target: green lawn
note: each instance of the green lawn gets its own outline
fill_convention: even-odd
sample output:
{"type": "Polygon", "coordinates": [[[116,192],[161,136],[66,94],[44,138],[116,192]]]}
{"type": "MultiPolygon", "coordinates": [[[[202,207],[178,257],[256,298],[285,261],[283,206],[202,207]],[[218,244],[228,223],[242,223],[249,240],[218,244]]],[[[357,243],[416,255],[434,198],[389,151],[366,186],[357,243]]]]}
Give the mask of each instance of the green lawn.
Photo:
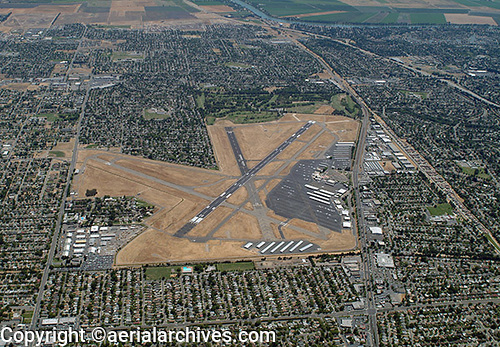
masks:
{"type": "Polygon", "coordinates": [[[142,59],[145,57],[141,54],[135,53],[136,52],[118,51],[113,51],[112,56],[111,56],[113,61],[123,60],[128,59],[142,59]]]}
{"type": "Polygon", "coordinates": [[[33,311],[27,311],[23,313],[22,312],[23,322],[25,324],[31,323],[33,315],[33,311]]]}
{"type": "Polygon", "coordinates": [[[476,176],[481,178],[484,179],[489,179],[491,178],[489,174],[487,172],[486,174],[485,168],[481,168],[473,169],[475,168],[465,167],[461,166],[462,171],[467,174],[472,176],[476,176]]]}
{"type": "Polygon", "coordinates": [[[205,106],[205,94],[203,93],[198,95],[197,95],[195,99],[196,104],[198,108],[204,108],[205,106]]]}
{"type": "Polygon", "coordinates": [[[251,65],[246,64],[242,63],[232,62],[228,62],[224,64],[228,67],[229,67],[245,69],[251,68],[251,65]]]}
{"type": "Polygon", "coordinates": [[[414,24],[446,24],[446,20],[444,14],[440,13],[411,13],[410,15],[411,23],[414,24]]]}
{"type": "Polygon", "coordinates": [[[254,263],[252,262],[238,262],[234,263],[221,263],[217,264],[217,269],[220,271],[240,271],[251,270],[255,269],[254,263]]]}
{"type": "Polygon", "coordinates": [[[41,113],[35,116],[38,117],[44,117],[48,120],[46,121],[53,122],[59,120],[59,115],[55,113],[41,113]]]}
{"type": "Polygon", "coordinates": [[[442,203],[444,204],[439,204],[435,207],[428,206],[427,208],[432,216],[438,216],[447,214],[450,215],[452,214],[452,206],[448,203],[442,203]]]}
{"type": "Polygon", "coordinates": [[[428,93],[426,92],[418,92],[405,90],[401,90],[401,92],[407,95],[411,95],[411,94],[420,96],[422,99],[426,99],[428,97],[428,93]]]}
{"type": "Polygon", "coordinates": [[[247,112],[238,112],[228,115],[227,118],[236,124],[246,124],[251,123],[266,122],[273,121],[279,118],[277,113],[269,112],[255,112],[249,111],[247,112]]]}
{"type": "Polygon", "coordinates": [[[148,120],[155,119],[165,119],[170,117],[171,116],[167,113],[158,113],[154,112],[151,110],[145,110],[144,113],[144,119],[148,120]]]}
{"type": "Polygon", "coordinates": [[[147,280],[156,280],[164,278],[169,279],[173,268],[169,267],[148,267],[146,270],[145,275],[147,280]]]}
{"type": "Polygon", "coordinates": [[[139,199],[136,199],[137,205],[139,207],[154,207],[154,205],[139,199]]]}
{"type": "Polygon", "coordinates": [[[49,154],[49,156],[54,157],[65,157],[65,153],[61,151],[50,151],[49,154]]]}

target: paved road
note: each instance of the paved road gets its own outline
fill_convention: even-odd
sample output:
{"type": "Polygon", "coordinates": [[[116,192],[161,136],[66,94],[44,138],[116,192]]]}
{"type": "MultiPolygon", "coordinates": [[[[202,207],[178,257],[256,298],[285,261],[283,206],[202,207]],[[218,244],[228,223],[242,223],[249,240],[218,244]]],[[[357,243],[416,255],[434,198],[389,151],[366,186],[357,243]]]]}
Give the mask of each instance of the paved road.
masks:
{"type": "Polygon", "coordinates": [[[284,150],[312,125],[315,122],[309,121],[273,151],[254,167],[250,169],[223,193],[214,200],[192,219],[173,235],[177,237],[183,237],[188,233],[199,223],[234,193],[239,188],[246,183],[265,166],[269,163],[284,150]]]}
{"type": "MultiPolygon", "coordinates": [[[[297,40],[292,40],[297,44],[318,60],[318,61],[331,76],[338,86],[351,96],[354,101],[362,108],[362,125],[360,130],[359,137],[354,160],[352,177],[353,181],[353,189],[356,200],[357,218],[360,247],[362,251],[364,281],[367,294],[367,303],[368,307],[367,312],[369,319],[370,331],[369,329],[367,343],[371,346],[379,346],[379,341],[376,317],[376,311],[373,292],[371,290],[371,281],[369,276],[372,260],[366,246],[366,228],[364,222],[359,187],[359,174],[362,169],[366,136],[369,123],[369,118],[372,113],[370,109],[363,100],[351,86],[338,74],[337,74],[325,60],[302,43],[297,40]]],[[[357,237],[356,242],[359,242],[357,237]]]]}
{"type": "Polygon", "coordinates": [[[85,108],[87,103],[90,89],[87,89],[79,119],[77,125],[77,133],[74,145],[72,157],[67,177],[67,183],[63,195],[54,232],[52,239],[51,245],[47,259],[47,261],[40,284],[39,291],[33,314],[31,326],[32,329],[36,329],[38,322],[41,304],[45,287],[57,246],[60,231],[65,209],[65,202],[67,199],[71,183],[71,179],[75,168],[78,155],[77,151],[78,148],[81,125],[85,112],[85,108]]]}

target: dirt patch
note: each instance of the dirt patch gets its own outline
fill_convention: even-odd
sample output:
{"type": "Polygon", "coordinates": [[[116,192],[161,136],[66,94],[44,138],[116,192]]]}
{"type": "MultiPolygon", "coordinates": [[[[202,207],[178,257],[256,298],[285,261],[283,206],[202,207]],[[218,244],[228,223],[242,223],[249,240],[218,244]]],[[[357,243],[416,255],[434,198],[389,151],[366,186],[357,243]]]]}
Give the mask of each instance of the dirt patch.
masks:
{"type": "Polygon", "coordinates": [[[263,238],[258,221],[256,217],[246,214],[247,213],[238,212],[225,224],[214,234],[214,237],[226,238],[241,239],[247,239],[251,240],[263,238]]]}
{"type": "Polygon", "coordinates": [[[396,170],[391,161],[387,160],[385,161],[381,161],[379,162],[380,164],[384,169],[385,170],[391,172],[396,170]]]}
{"type": "Polygon", "coordinates": [[[242,242],[225,241],[213,240],[206,243],[200,243],[192,242],[186,239],[174,237],[166,233],[152,229],[148,229],[123,248],[116,256],[116,265],[134,265],[150,263],[155,263],[179,261],[239,259],[258,255],[256,253],[242,249],[242,242]]]}
{"type": "Polygon", "coordinates": [[[73,137],[70,141],[66,142],[61,142],[57,143],[57,145],[51,149],[51,152],[60,152],[64,153],[64,158],[70,158],[72,157],[75,141],[73,137]]]}

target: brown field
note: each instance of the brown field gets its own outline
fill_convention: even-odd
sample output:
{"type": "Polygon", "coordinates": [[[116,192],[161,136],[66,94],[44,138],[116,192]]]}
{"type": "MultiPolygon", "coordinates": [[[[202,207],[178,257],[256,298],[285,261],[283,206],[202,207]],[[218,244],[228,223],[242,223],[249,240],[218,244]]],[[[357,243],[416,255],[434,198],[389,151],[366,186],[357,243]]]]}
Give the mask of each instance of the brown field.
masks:
{"type": "Polygon", "coordinates": [[[240,175],[240,173],[237,162],[231,149],[231,146],[225,130],[224,129],[224,125],[213,125],[207,127],[209,135],[213,145],[214,149],[215,156],[219,167],[220,172],[229,175],[240,175]]]}
{"type": "Polygon", "coordinates": [[[266,186],[265,188],[269,193],[281,180],[279,179],[274,179],[270,181],[269,182],[266,186]]]}
{"type": "Polygon", "coordinates": [[[189,231],[189,236],[196,237],[201,237],[205,236],[216,227],[216,226],[220,224],[222,220],[229,216],[233,210],[233,209],[224,206],[220,206],[209,215],[201,222],[190,232],[189,231]]]}
{"type": "Polygon", "coordinates": [[[496,21],[491,17],[476,16],[465,14],[456,14],[446,13],[445,15],[446,21],[451,23],[454,24],[482,24],[497,25],[496,21]]]}
{"type": "Polygon", "coordinates": [[[308,235],[304,235],[286,226],[282,228],[284,235],[288,238],[296,239],[303,238],[307,238],[308,240],[317,244],[320,246],[322,251],[349,250],[353,249],[356,245],[356,239],[352,232],[348,231],[343,231],[342,233],[332,232],[328,235],[328,239],[324,240],[319,238],[315,238],[308,235]]]}
{"type": "Polygon", "coordinates": [[[203,208],[204,204],[188,200],[183,200],[177,204],[163,210],[153,216],[147,221],[147,225],[163,231],[169,234],[174,234],[179,229],[201,209],[203,208]]]}
{"type": "Polygon", "coordinates": [[[257,174],[257,178],[258,176],[262,176],[273,175],[283,164],[283,162],[272,162],[268,164],[257,174]]]}
{"type": "Polygon", "coordinates": [[[235,12],[235,11],[232,7],[224,5],[208,5],[204,6],[198,6],[200,7],[207,10],[211,12],[220,13],[235,12]]]}
{"type": "Polygon", "coordinates": [[[286,168],[281,171],[281,175],[288,175],[290,173],[291,169],[297,162],[298,161],[294,161],[290,163],[286,168]]]}
{"type": "Polygon", "coordinates": [[[256,217],[246,214],[247,213],[238,212],[225,224],[214,234],[214,237],[224,238],[243,239],[247,239],[251,240],[258,239],[262,238],[262,234],[260,230],[259,223],[256,217]]]}
{"type": "Polygon", "coordinates": [[[334,113],[335,111],[335,109],[329,105],[322,105],[314,112],[315,114],[330,115],[334,113]]]}
{"type": "Polygon", "coordinates": [[[27,90],[34,90],[32,89],[28,89],[33,85],[30,83],[10,83],[0,87],[2,89],[9,89],[18,91],[27,90]]]}
{"type": "Polygon", "coordinates": [[[256,188],[259,189],[266,181],[265,179],[261,179],[259,180],[255,180],[254,183],[256,188]]]}
{"type": "Polygon", "coordinates": [[[65,14],[71,13],[75,13],[80,9],[81,4],[64,4],[59,5],[51,4],[44,4],[40,5],[30,8],[0,8],[0,12],[1,14],[12,12],[12,15],[23,14],[52,14],[57,15],[58,13],[65,14]]]}
{"type": "Polygon", "coordinates": [[[319,125],[315,124],[309,128],[308,131],[301,135],[298,141],[308,142],[309,141],[317,135],[322,129],[319,125]]]}
{"type": "Polygon", "coordinates": [[[334,142],[336,138],[331,134],[327,132],[325,132],[316,139],[305,151],[300,154],[298,158],[301,159],[314,159],[316,155],[320,152],[325,150],[334,142]]]}
{"type": "Polygon", "coordinates": [[[209,196],[215,197],[221,194],[235,182],[237,181],[233,179],[227,180],[229,179],[222,179],[221,181],[214,184],[207,185],[202,187],[194,188],[195,191],[202,193],[209,196]]]}
{"type": "Polygon", "coordinates": [[[277,159],[284,160],[292,158],[296,153],[306,145],[306,143],[296,141],[292,143],[286,148],[286,149],[277,156],[277,159]]]}
{"type": "Polygon", "coordinates": [[[283,227],[285,228],[282,228],[283,233],[286,239],[294,240],[298,239],[302,239],[305,237],[309,237],[309,236],[302,233],[293,229],[287,227],[283,227]]]}
{"type": "Polygon", "coordinates": [[[67,142],[60,142],[54,147],[53,147],[51,151],[59,151],[64,153],[65,154],[64,158],[71,158],[73,152],[75,140],[74,138],[67,142]]]}
{"type": "MultiPolygon", "coordinates": [[[[116,196],[124,195],[135,196],[157,206],[155,213],[144,222],[150,228],[123,248],[116,257],[116,265],[158,262],[250,258],[259,256],[256,252],[250,252],[242,249],[244,240],[262,238],[259,221],[255,216],[242,211],[253,210],[252,204],[248,203],[217,230],[214,236],[221,239],[195,243],[186,239],[173,237],[174,233],[207,205],[210,201],[195,195],[194,191],[212,197],[219,195],[232,184],[240,173],[226,134],[224,127],[230,125],[234,127],[234,131],[249,167],[254,166],[308,120],[327,121],[328,131],[322,134],[302,153],[301,158],[311,158],[328,147],[336,138],[330,131],[346,139],[354,133],[358,125],[356,121],[341,116],[290,114],[279,121],[261,124],[235,125],[226,121],[221,121],[208,128],[221,171],[207,170],[153,161],[109,151],[82,149],[79,153],[77,166],[82,172],[75,177],[74,187],[81,198],[87,189],[97,188],[99,196],[107,195],[116,196]],[[344,135],[349,127],[353,128],[348,135],[344,135]],[[236,242],[226,238],[243,240],[236,242]]],[[[354,239],[351,232],[330,234],[328,240],[312,237],[305,231],[321,234],[317,225],[300,220],[292,220],[288,228],[283,229],[287,237],[311,239],[325,250],[349,249],[354,239]],[[303,234],[290,228],[300,228],[304,230],[303,234]]],[[[280,156],[281,161],[269,163],[258,175],[274,175],[279,168],[322,130],[322,124],[316,124],[283,152],[280,156]]],[[[187,235],[191,238],[205,237],[233,212],[232,208],[221,206],[209,215],[187,235]]],[[[266,195],[281,181],[278,177],[269,181],[256,179],[255,183],[261,203],[265,206],[266,195]]],[[[231,196],[227,202],[239,206],[248,199],[248,190],[243,186],[231,196]]],[[[266,210],[266,223],[272,222],[275,237],[279,238],[277,226],[287,219],[276,215],[273,211],[266,210]]],[[[293,161],[279,175],[286,175],[297,161],[293,161]]]]}
{"type": "Polygon", "coordinates": [[[246,187],[242,186],[234,193],[232,194],[230,198],[226,200],[228,202],[233,204],[238,205],[242,204],[248,197],[248,193],[246,187]]]}
{"type": "Polygon", "coordinates": [[[359,127],[359,122],[351,119],[345,119],[347,120],[332,121],[326,123],[326,127],[331,131],[335,132],[335,134],[339,137],[339,141],[344,142],[353,142],[357,139],[359,127]]]}
{"type": "Polygon", "coordinates": [[[314,223],[308,222],[295,218],[291,220],[289,224],[295,226],[299,227],[306,230],[319,234],[321,232],[320,231],[317,225],[314,223]]]}
{"type": "Polygon", "coordinates": [[[270,210],[265,214],[268,216],[274,219],[281,221],[286,221],[287,219],[288,218],[282,217],[280,216],[275,214],[274,211],[270,210]]]}
{"type": "Polygon", "coordinates": [[[255,256],[258,254],[243,249],[240,242],[212,240],[206,243],[197,243],[184,239],[173,237],[163,232],[152,229],[149,229],[140,235],[130,243],[125,246],[116,256],[115,262],[117,266],[178,261],[240,259],[255,256]]]}
{"type": "Polygon", "coordinates": [[[260,160],[286,140],[290,136],[300,128],[304,124],[298,123],[291,123],[273,122],[256,125],[236,127],[234,128],[234,132],[238,140],[244,157],[248,160],[260,160]]]}
{"type": "Polygon", "coordinates": [[[116,161],[116,164],[148,175],[153,177],[179,185],[193,187],[217,182],[224,177],[213,171],[206,170],[159,162],[131,159],[127,158],[116,161]]]}

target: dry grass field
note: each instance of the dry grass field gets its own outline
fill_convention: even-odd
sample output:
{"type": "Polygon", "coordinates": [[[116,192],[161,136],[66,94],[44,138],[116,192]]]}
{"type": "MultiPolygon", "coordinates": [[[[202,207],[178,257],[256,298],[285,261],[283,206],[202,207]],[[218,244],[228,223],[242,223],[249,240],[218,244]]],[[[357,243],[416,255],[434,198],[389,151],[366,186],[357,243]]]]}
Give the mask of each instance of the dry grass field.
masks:
{"type": "Polygon", "coordinates": [[[492,17],[478,16],[471,15],[465,14],[446,13],[445,15],[446,21],[451,23],[454,24],[479,24],[498,25],[492,17]]]}
{"type": "Polygon", "coordinates": [[[239,142],[244,157],[248,160],[261,160],[271,151],[282,143],[302,126],[300,122],[294,123],[273,122],[271,123],[267,123],[252,125],[248,125],[235,127],[234,132],[239,142]]]}
{"type": "Polygon", "coordinates": [[[117,254],[115,261],[116,266],[127,265],[137,265],[141,264],[182,261],[204,260],[209,261],[215,260],[240,259],[258,256],[253,252],[244,250],[241,246],[241,242],[231,241],[212,240],[205,243],[200,243],[192,242],[186,239],[174,237],[163,232],[152,229],[148,229],[127,245],[117,254]]]}
{"type": "Polygon", "coordinates": [[[263,237],[262,236],[257,218],[246,213],[238,212],[225,224],[214,234],[214,237],[219,238],[224,238],[257,240],[263,237]]]}
{"type": "Polygon", "coordinates": [[[222,13],[235,12],[235,11],[232,7],[225,5],[208,5],[204,6],[199,6],[202,8],[209,11],[209,12],[222,13]]]}
{"type": "MultiPolygon", "coordinates": [[[[257,252],[250,252],[241,248],[245,240],[258,240],[265,236],[279,238],[278,225],[286,220],[265,207],[266,196],[290,170],[297,161],[291,159],[299,150],[304,149],[299,158],[312,159],[338,139],[356,139],[358,122],[345,117],[328,115],[311,115],[293,114],[274,122],[258,124],[235,125],[227,121],[217,122],[208,129],[220,170],[216,171],[165,163],[121,154],[116,151],[104,151],[92,149],[80,149],[77,167],[81,172],[75,176],[73,187],[77,198],[84,198],[87,189],[97,189],[97,196],[135,196],[156,206],[155,213],[144,222],[149,229],[133,240],[120,251],[116,258],[117,265],[163,262],[248,258],[258,256],[257,252]],[[232,205],[220,206],[198,224],[183,239],[173,236],[177,231],[234,182],[240,173],[224,127],[232,125],[235,134],[249,167],[255,165],[301,127],[309,119],[318,121],[274,161],[268,164],[258,175],[267,179],[255,179],[255,186],[263,208],[255,209],[248,201],[248,190],[244,187],[239,188],[226,202],[232,205]],[[271,234],[261,231],[262,222],[268,224],[271,234]],[[239,209],[230,219],[221,224],[234,210],[235,206],[239,209]],[[189,241],[207,237],[210,241],[196,242],[189,241]],[[279,168],[285,166],[278,176],[274,176],[279,168]]],[[[314,223],[292,220],[288,226],[283,228],[286,237],[308,239],[319,244],[324,252],[351,248],[355,237],[349,232],[343,234],[331,232],[326,238],[314,223]]],[[[60,147],[61,151],[66,152],[66,148],[60,147]]]]}

